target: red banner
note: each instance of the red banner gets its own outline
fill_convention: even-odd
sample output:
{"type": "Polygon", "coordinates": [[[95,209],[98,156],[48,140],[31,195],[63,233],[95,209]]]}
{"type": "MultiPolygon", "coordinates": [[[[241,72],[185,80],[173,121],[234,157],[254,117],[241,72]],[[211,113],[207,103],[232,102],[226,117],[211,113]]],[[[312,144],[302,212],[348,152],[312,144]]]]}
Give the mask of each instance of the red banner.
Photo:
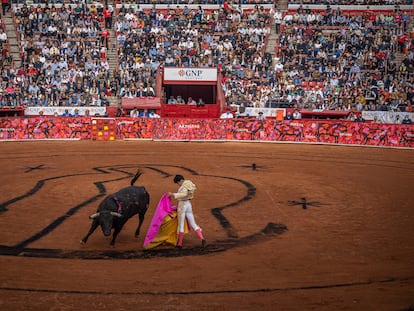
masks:
{"type": "Polygon", "coordinates": [[[173,140],[196,140],[211,141],[218,140],[223,141],[227,140],[234,141],[248,140],[255,141],[276,141],[333,144],[402,147],[414,148],[414,124],[379,124],[329,120],[304,120],[286,121],[246,119],[178,119],[164,118],[160,119],[142,118],[108,118],[106,123],[105,118],[73,117],[42,117],[24,118],[0,118],[0,140],[68,139],[96,139],[113,140],[136,139],[173,140]]]}
{"type": "Polygon", "coordinates": [[[16,140],[39,139],[90,139],[90,129],[91,119],[87,117],[62,117],[54,118],[44,117],[22,118],[0,118],[0,140],[16,140]]]}

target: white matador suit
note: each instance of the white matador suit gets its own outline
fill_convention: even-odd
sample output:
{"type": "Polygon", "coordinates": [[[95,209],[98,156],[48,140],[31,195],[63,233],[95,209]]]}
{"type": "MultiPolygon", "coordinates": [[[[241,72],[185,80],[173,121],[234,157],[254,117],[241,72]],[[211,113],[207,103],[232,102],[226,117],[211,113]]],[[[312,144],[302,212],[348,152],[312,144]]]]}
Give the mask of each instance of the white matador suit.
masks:
{"type": "Polygon", "coordinates": [[[173,197],[178,200],[178,206],[177,210],[178,214],[178,238],[177,247],[181,248],[184,235],[184,226],[186,218],[188,223],[198,235],[202,242],[202,246],[205,247],[206,241],[203,236],[200,228],[195,221],[195,219],[192,210],[191,199],[193,199],[195,190],[196,190],[196,185],[189,180],[185,180],[180,174],[177,182],[180,186],[177,192],[172,194],[173,197]]]}

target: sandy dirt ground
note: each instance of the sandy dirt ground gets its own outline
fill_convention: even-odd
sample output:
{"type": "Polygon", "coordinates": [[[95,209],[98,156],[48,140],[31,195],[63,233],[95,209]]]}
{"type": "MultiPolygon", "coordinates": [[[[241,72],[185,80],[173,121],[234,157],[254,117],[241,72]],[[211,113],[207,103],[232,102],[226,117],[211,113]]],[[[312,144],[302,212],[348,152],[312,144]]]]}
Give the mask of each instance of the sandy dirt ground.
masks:
{"type": "Polygon", "coordinates": [[[393,311],[414,309],[414,150],[313,145],[250,143],[153,142],[149,141],[109,142],[77,141],[73,142],[0,142],[0,310],[292,310],[358,310],[393,311]],[[142,248],[144,237],[159,199],[165,192],[178,190],[172,179],[175,174],[182,174],[198,186],[193,205],[195,216],[207,239],[208,246],[202,250],[196,234],[192,232],[185,236],[183,250],[166,247],[144,252],[142,248]],[[118,236],[115,247],[110,247],[110,237],[105,237],[98,228],[84,246],[79,243],[90,227],[89,215],[93,213],[104,196],[128,185],[138,167],[143,173],[136,184],[145,186],[151,195],[151,203],[138,238],[133,236],[139,219],[133,217],[118,236]]]}

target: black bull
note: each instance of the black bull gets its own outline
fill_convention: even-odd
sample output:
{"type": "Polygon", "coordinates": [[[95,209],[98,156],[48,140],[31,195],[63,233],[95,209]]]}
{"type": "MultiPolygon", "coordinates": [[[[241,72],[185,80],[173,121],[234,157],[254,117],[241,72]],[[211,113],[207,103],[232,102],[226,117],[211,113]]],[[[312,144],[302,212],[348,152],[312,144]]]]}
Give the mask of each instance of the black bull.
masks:
{"type": "Polygon", "coordinates": [[[111,233],[111,230],[114,229],[111,245],[115,245],[115,239],[127,221],[134,215],[138,214],[139,222],[135,233],[135,237],[139,236],[141,226],[143,222],[145,214],[148,208],[150,197],[144,186],[132,186],[134,185],[124,188],[113,194],[108,195],[100,204],[96,213],[89,216],[93,221],[88,232],[81,241],[82,245],[86,243],[89,237],[94,231],[100,225],[104,235],[108,237],[111,233]]]}

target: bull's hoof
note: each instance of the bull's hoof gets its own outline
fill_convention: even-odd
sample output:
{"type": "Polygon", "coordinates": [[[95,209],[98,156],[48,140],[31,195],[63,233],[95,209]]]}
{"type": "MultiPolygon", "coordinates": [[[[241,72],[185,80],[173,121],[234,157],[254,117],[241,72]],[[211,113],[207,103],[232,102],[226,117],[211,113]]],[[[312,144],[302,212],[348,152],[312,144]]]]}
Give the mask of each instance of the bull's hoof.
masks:
{"type": "Polygon", "coordinates": [[[83,245],[87,243],[83,240],[81,240],[80,243],[81,244],[83,245]]]}
{"type": "Polygon", "coordinates": [[[135,234],[135,238],[138,238],[139,236],[139,234],[135,234]]]}

